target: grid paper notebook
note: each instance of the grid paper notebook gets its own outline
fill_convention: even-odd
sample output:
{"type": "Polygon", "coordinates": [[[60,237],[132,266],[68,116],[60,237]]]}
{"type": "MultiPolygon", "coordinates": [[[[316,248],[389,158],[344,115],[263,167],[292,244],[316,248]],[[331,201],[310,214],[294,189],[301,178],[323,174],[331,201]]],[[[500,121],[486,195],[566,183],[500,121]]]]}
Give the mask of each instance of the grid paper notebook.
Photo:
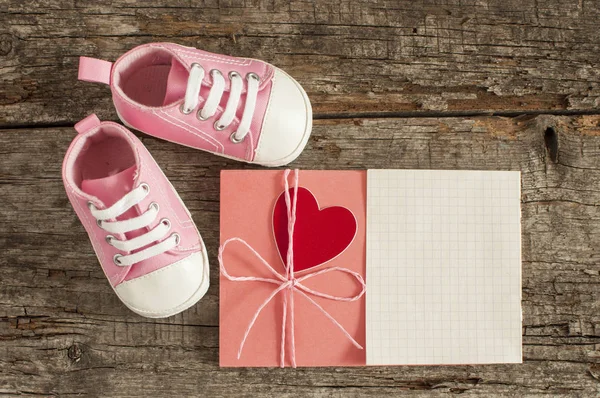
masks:
{"type": "Polygon", "coordinates": [[[498,171],[375,170],[367,170],[367,238],[366,365],[454,364],[521,363],[521,256],[520,211],[520,172],[498,171]]]}

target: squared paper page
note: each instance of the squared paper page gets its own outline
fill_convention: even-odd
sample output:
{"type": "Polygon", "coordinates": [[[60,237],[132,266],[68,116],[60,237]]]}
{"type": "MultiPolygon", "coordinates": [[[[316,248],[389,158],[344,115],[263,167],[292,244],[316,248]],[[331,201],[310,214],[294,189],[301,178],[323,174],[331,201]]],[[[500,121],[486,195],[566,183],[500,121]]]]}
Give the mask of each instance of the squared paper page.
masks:
{"type": "Polygon", "coordinates": [[[367,171],[367,250],[366,343],[367,365],[453,364],[521,363],[521,254],[520,211],[520,172],[502,171],[371,170],[367,171]]]}

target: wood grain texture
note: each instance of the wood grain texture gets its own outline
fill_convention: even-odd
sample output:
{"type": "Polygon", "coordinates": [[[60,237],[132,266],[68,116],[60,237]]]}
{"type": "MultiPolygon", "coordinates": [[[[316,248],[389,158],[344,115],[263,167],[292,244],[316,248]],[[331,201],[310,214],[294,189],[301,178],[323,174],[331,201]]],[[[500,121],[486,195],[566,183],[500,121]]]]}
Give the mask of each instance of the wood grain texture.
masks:
{"type": "Polygon", "coordinates": [[[587,0],[422,0],[418,1],[352,0],[329,1],[233,0],[114,0],[110,1],[42,0],[38,1],[2,0],[0,8],[0,126],[70,125],[93,111],[108,119],[116,119],[106,86],[76,82],[78,57],[84,55],[112,60],[139,44],[156,41],[173,41],[219,53],[263,59],[283,68],[303,84],[312,100],[316,117],[332,115],[409,115],[416,114],[563,111],[574,112],[595,110],[600,102],[600,41],[598,31],[600,2],[587,0]]]}
{"type": "Polygon", "coordinates": [[[378,119],[337,119],[317,121],[309,146],[294,165],[302,169],[412,168],[522,170],[523,306],[524,365],[393,367],[298,369],[218,369],[218,276],[219,170],[251,167],[142,135],[143,141],[173,183],[192,214],[209,248],[212,285],[206,297],[190,310],[170,318],[156,321],[137,316],[120,304],[102,273],[83,229],[68,202],[60,176],[60,166],[64,152],[75,133],[72,128],[0,129],[0,269],[0,394],[12,395],[199,396],[307,397],[403,395],[413,397],[475,396],[554,397],[598,397],[600,388],[600,116],[541,116],[509,118],[494,117],[378,119]]]}
{"type": "Polygon", "coordinates": [[[600,397],[600,125],[600,63],[600,2],[588,0],[420,0],[416,1],[356,0],[320,1],[244,0],[41,0],[33,2],[0,0],[0,395],[180,396],[325,397],[339,396],[482,397],[600,397]],[[171,41],[220,53],[263,59],[285,69],[302,83],[311,98],[317,121],[307,149],[292,166],[304,169],[414,168],[514,170],[522,171],[523,304],[524,365],[294,369],[218,369],[218,304],[219,174],[222,169],[251,167],[141,135],[141,137],[187,204],[209,248],[212,285],[206,297],[188,311],[165,320],[152,320],[134,315],[119,302],[105,278],[84,232],[65,195],[60,175],[62,157],[75,132],[70,126],[93,111],[104,119],[116,120],[107,86],[76,82],[78,56],[85,55],[113,60],[132,47],[154,41],[171,41]],[[511,117],[475,116],[492,113],[511,117]]]}

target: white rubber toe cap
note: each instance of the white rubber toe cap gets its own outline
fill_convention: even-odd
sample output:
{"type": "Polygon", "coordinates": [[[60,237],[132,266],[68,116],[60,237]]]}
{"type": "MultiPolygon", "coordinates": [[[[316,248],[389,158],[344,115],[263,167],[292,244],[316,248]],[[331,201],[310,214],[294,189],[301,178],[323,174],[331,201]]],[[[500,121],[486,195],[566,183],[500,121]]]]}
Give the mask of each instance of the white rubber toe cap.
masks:
{"type": "Polygon", "coordinates": [[[138,278],[121,283],[115,287],[115,291],[124,304],[133,311],[145,317],[156,318],[167,317],[178,313],[190,307],[203,297],[209,287],[208,262],[204,252],[196,252],[177,262],[138,278]]]}
{"type": "Polygon", "coordinates": [[[280,69],[275,68],[270,99],[256,151],[254,162],[267,166],[281,166],[289,163],[299,156],[308,141],[312,127],[312,111],[309,99],[302,87],[295,80],[280,69]]]}

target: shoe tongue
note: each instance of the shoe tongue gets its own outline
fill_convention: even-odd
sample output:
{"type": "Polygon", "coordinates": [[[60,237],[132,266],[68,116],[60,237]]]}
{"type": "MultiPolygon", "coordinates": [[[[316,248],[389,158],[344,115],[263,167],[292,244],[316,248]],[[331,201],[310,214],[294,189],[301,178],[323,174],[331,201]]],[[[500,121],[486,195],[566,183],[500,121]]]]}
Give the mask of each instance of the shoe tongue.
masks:
{"type": "Polygon", "coordinates": [[[187,86],[187,82],[189,75],[188,70],[176,59],[172,57],[171,66],[167,81],[167,86],[163,103],[163,106],[171,104],[184,98],[187,86]]]}
{"type": "Polygon", "coordinates": [[[97,197],[107,207],[111,206],[125,195],[131,191],[134,183],[137,167],[135,164],[134,166],[103,178],[84,180],[81,182],[81,190],[90,195],[97,197]]]}

